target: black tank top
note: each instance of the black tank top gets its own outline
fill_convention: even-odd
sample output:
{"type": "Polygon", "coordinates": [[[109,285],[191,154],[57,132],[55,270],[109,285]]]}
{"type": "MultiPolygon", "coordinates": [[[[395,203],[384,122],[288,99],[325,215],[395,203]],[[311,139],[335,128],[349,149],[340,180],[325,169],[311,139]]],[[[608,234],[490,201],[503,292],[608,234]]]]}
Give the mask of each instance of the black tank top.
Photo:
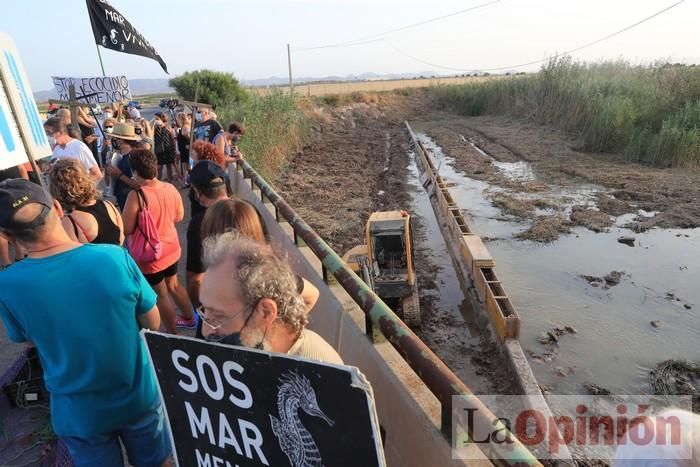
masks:
{"type": "Polygon", "coordinates": [[[178,149],[181,155],[181,161],[184,163],[189,163],[187,159],[189,153],[190,141],[188,136],[183,135],[182,128],[179,128],[177,134],[177,141],[178,149]]]}
{"type": "MultiPolygon", "coordinates": [[[[98,244],[112,244],[119,245],[120,235],[119,227],[114,223],[110,217],[105,201],[97,200],[96,203],[90,206],[86,206],[76,207],[75,210],[91,214],[95,219],[98,225],[98,232],[95,238],[89,243],[98,244]]],[[[74,228],[77,228],[74,222],[74,228]]]]}

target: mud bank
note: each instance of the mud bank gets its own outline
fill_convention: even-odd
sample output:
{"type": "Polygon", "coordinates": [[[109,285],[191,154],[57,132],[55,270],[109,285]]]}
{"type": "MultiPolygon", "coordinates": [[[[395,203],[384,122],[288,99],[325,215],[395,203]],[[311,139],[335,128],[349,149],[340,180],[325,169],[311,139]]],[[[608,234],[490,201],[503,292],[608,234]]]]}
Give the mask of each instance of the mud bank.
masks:
{"type": "MultiPolygon", "coordinates": [[[[562,188],[588,186],[591,192],[589,197],[582,199],[563,197],[553,200],[556,205],[554,209],[565,216],[572,225],[579,225],[597,232],[605,231],[613,225],[613,217],[630,214],[625,226],[636,232],[643,232],[653,227],[672,228],[694,228],[700,226],[700,172],[696,169],[659,169],[627,162],[622,155],[582,153],[576,150],[576,141],[567,139],[555,131],[502,117],[464,117],[440,113],[425,123],[425,130],[455,161],[455,168],[470,177],[485,181],[526,199],[547,199],[548,185],[562,188]]],[[[567,229],[561,228],[559,233],[565,233],[567,229]]]]}

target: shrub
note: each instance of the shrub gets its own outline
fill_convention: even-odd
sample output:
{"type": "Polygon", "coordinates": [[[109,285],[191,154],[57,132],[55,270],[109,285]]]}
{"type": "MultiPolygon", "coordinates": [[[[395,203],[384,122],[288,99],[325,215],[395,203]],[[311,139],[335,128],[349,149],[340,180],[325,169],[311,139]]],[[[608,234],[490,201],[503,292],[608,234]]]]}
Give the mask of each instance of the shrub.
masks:
{"type": "Polygon", "coordinates": [[[228,73],[209,70],[200,70],[189,72],[169,80],[169,85],[175,89],[180,96],[187,100],[193,101],[195,98],[195,93],[198,86],[198,101],[204,103],[217,106],[224,104],[244,101],[248,98],[248,94],[240,85],[238,81],[233,75],[228,73]]]}

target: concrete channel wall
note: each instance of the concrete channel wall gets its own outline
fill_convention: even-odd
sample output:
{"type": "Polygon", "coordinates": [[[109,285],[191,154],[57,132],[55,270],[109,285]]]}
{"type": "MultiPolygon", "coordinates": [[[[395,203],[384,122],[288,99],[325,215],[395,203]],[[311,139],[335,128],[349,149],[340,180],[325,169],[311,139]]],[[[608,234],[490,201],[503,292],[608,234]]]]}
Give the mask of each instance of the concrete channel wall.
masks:
{"type": "MultiPolygon", "coordinates": [[[[528,407],[539,411],[547,416],[551,416],[550,410],[519,342],[520,318],[503,285],[497,277],[495,268],[496,264],[480,237],[472,232],[462,213],[463,208],[457,205],[449,191],[448,185],[438,173],[429,156],[428,152],[417,138],[409,124],[404,122],[413,146],[421,184],[428,193],[434,211],[449,250],[461,270],[460,278],[465,284],[464,290],[470,290],[469,299],[481,322],[486,325],[486,329],[500,349],[501,356],[510,373],[519,393],[527,396],[528,407]]],[[[568,450],[562,450],[560,460],[571,459],[568,450]]]]}
{"type": "Polygon", "coordinates": [[[346,364],[358,367],[372,384],[379,419],[384,435],[384,450],[388,466],[438,466],[493,465],[473,444],[470,448],[469,461],[452,459],[452,448],[440,431],[440,403],[408,365],[400,354],[387,342],[373,344],[365,334],[365,315],[340,285],[330,282],[328,286],[323,280],[321,262],[308,247],[295,245],[293,228],[285,221],[277,222],[274,205],[263,201],[261,192],[239,171],[230,170],[233,188],[236,195],[253,203],[262,215],[272,244],[277,251],[285,252],[296,273],[313,283],[320,290],[320,298],[311,313],[309,327],[324,337],[339,353],[346,364]]]}

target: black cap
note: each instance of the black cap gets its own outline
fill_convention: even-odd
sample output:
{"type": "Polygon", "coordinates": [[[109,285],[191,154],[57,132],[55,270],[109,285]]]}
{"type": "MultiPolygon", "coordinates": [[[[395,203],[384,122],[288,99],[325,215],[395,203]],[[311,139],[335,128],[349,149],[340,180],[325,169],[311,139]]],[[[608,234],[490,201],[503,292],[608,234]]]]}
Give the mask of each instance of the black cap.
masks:
{"type": "Polygon", "coordinates": [[[212,161],[207,160],[205,161],[201,161],[194,165],[190,175],[192,185],[198,188],[209,188],[224,185],[226,174],[225,170],[217,164],[212,161]]]}
{"type": "Polygon", "coordinates": [[[34,229],[42,224],[53,206],[53,199],[49,193],[44,190],[41,186],[27,180],[21,179],[11,179],[0,182],[0,229],[10,232],[34,229]],[[19,223],[14,220],[15,213],[23,207],[32,203],[36,203],[42,205],[43,209],[35,219],[29,222],[19,223]]]}

